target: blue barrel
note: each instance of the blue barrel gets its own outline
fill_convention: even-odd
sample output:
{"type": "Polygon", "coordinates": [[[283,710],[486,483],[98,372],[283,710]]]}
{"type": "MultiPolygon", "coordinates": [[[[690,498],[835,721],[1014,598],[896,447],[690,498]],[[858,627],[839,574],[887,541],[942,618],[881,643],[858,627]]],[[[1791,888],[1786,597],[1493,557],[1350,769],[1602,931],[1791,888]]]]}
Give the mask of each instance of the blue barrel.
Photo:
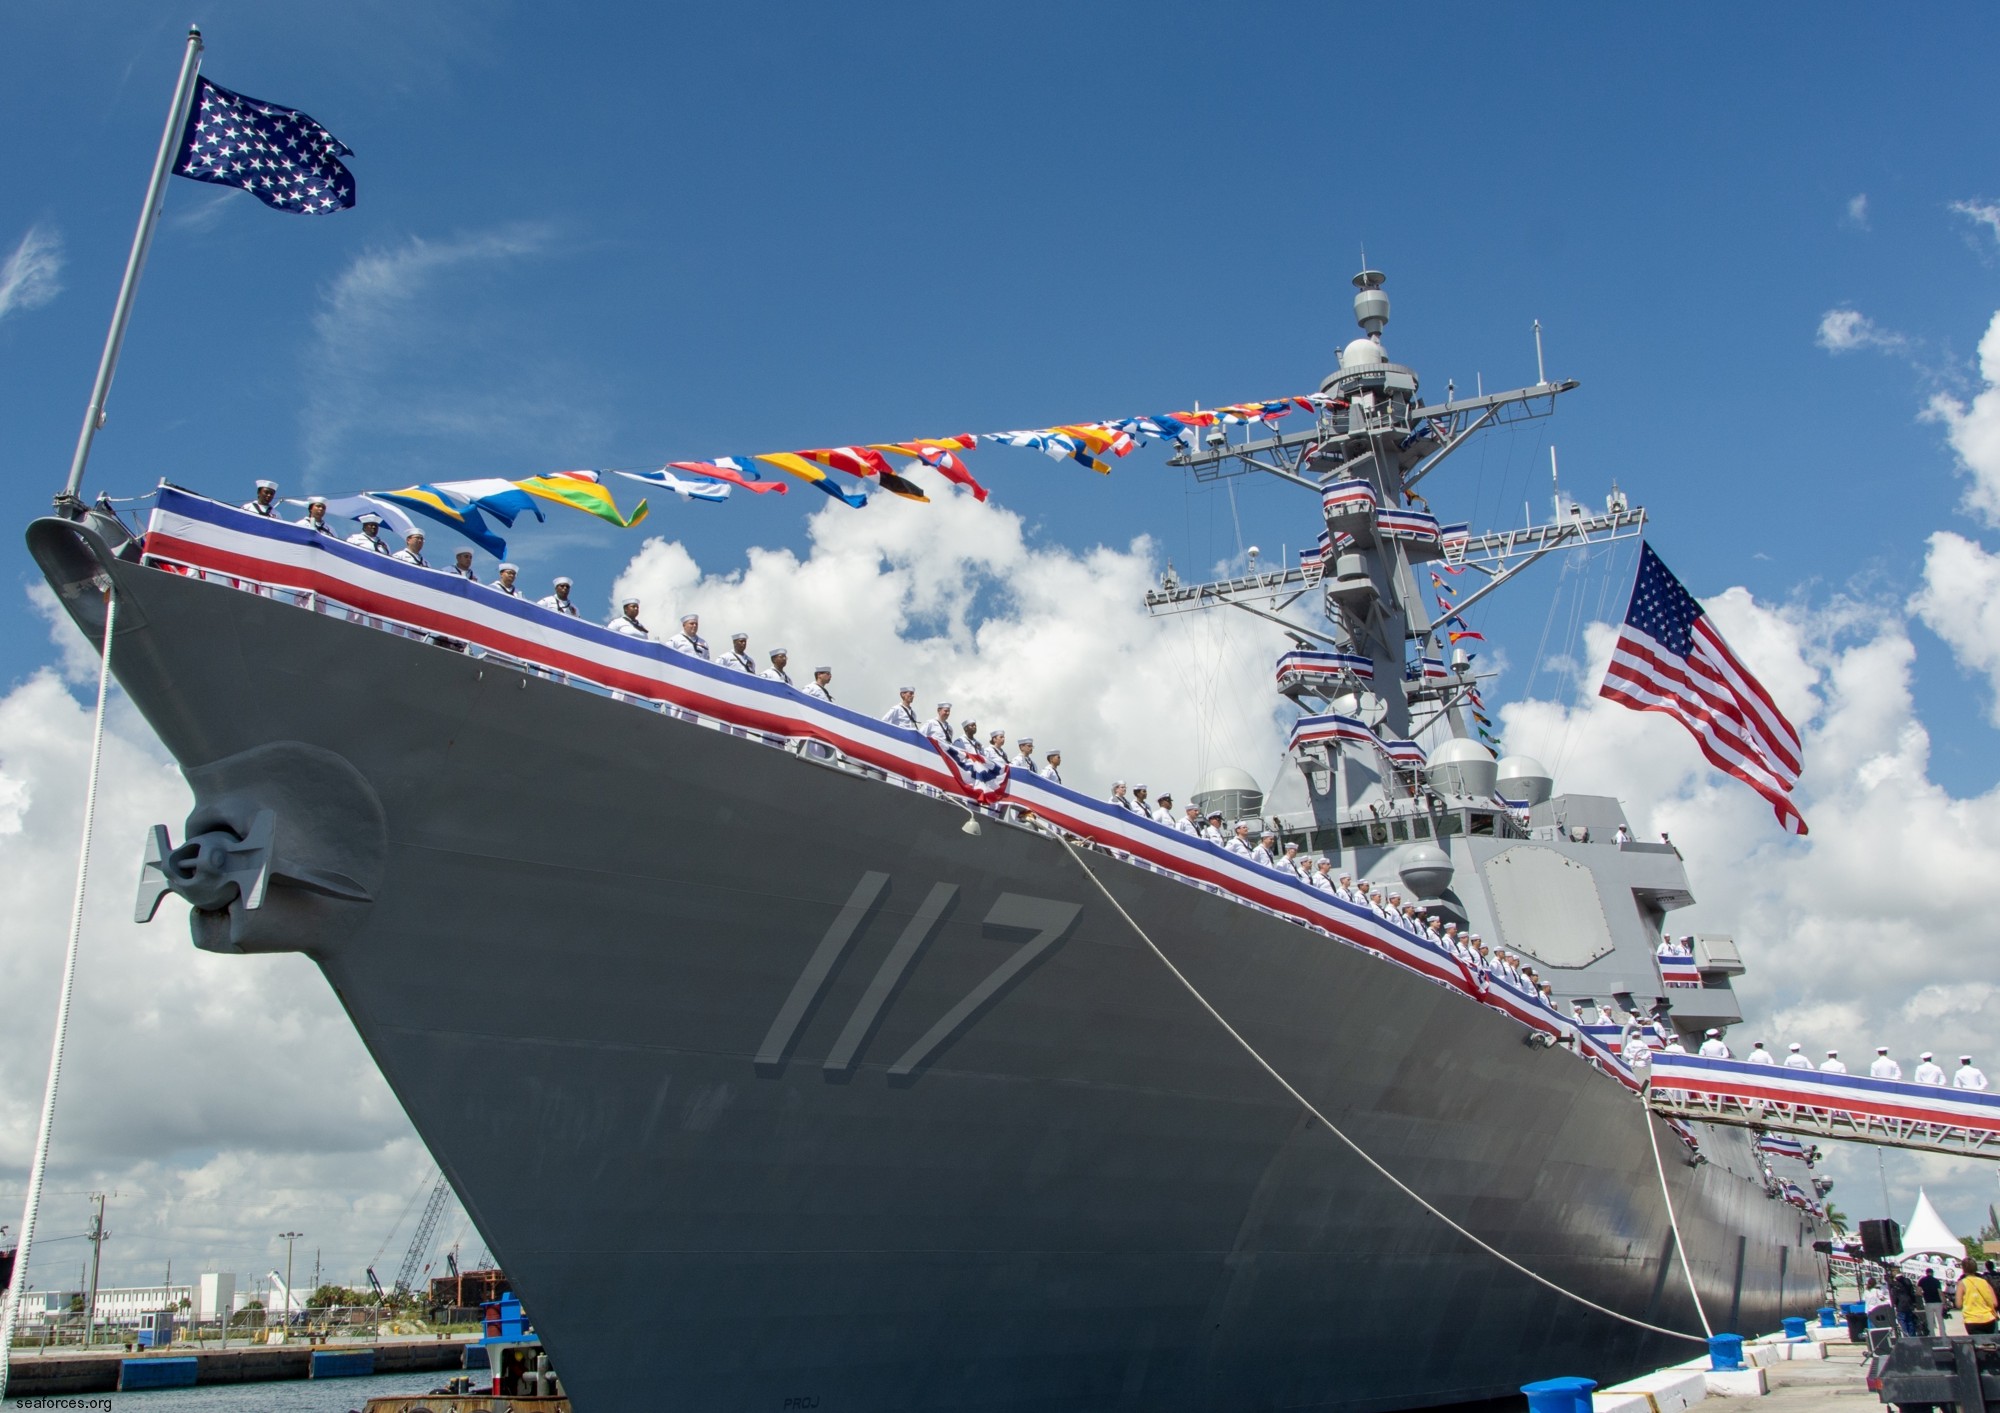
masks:
{"type": "Polygon", "coordinates": [[[1731,1371],[1744,1369],[1743,1356],[1743,1337],[1735,1334],[1714,1334],[1708,1340],[1712,1371],[1731,1371]]]}
{"type": "Polygon", "coordinates": [[[1818,1307],[1817,1314],[1820,1328],[1837,1328],[1837,1309],[1830,1307],[1818,1307]]]}
{"type": "Polygon", "coordinates": [[[118,1392],[195,1386],[197,1380],[198,1360],[191,1356],[157,1357],[127,1358],[120,1361],[118,1392]]]}
{"type": "Polygon", "coordinates": [[[1592,1413],[1591,1393],[1597,1386],[1594,1380],[1577,1377],[1562,1377],[1528,1384],[1521,1387],[1521,1392],[1527,1397],[1529,1413],[1592,1413]]]}
{"type": "Polygon", "coordinates": [[[1786,1338],[1790,1340],[1802,1340],[1807,1338],[1807,1320],[1803,1317],[1785,1317],[1782,1322],[1786,1338]]]}

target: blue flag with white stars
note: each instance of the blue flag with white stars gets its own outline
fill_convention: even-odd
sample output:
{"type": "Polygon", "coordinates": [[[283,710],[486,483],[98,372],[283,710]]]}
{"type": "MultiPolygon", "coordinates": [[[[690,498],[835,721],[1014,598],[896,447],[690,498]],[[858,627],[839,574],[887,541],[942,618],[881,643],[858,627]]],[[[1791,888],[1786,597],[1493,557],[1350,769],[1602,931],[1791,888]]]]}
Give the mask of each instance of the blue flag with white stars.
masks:
{"type": "Polygon", "coordinates": [[[307,114],[228,91],[201,77],[187,118],[173,172],[199,181],[241,187],[275,209],[316,215],[354,206],[356,194],[355,177],[339,159],[352,151],[307,114]]]}

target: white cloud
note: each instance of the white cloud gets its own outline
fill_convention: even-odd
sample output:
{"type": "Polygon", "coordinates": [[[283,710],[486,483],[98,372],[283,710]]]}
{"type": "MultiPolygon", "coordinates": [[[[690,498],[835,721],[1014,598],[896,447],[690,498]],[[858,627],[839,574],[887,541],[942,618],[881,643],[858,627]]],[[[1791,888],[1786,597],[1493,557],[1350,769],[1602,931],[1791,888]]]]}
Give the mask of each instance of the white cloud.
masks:
{"type": "Polygon", "coordinates": [[[1864,192],[1851,197],[1846,206],[1845,224],[1864,230],[1869,229],[1869,196],[1864,192]]]}
{"type": "Polygon", "coordinates": [[[882,496],[863,514],[829,502],[810,522],[811,551],[803,561],[784,550],[752,549],[744,566],[706,574],[679,542],[650,539],[615,582],[613,598],[637,593],[645,620],[667,632],[681,612],[699,611],[705,635],[725,644],[730,631],[746,630],[760,663],[770,647],[785,646],[799,680],[822,662],[833,667],[835,698],[864,710],[885,710],[902,684],[914,686],[925,714],[938,699],[955,702],[955,719],[1035,736],[1038,750],[1063,749],[1065,779],[1088,789],[1102,788],[1115,776],[1143,780],[1186,801],[1201,772],[1220,763],[1247,769],[1269,787],[1282,743],[1266,681],[1282,635],[1238,615],[1213,613],[1154,620],[1139,605],[1159,566],[1148,542],[1079,551],[1030,543],[1019,514],[951,492],[925,507],[882,496]]]}
{"type": "Polygon", "coordinates": [[[1983,388],[1968,402],[1948,393],[1933,394],[1923,415],[1945,425],[1949,442],[1971,482],[1965,494],[1965,508],[1991,525],[2000,525],[2000,313],[1995,313],[1978,345],[1978,369],[1983,388]]]}
{"type": "Polygon", "coordinates": [[[1983,227],[1995,240],[2000,241],[2000,202],[1969,199],[1951,203],[1950,210],[1969,219],[1977,225],[1983,227]]]}
{"type": "Polygon", "coordinates": [[[1886,351],[1901,351],[1909,345],[1905,335],[1882,329],[1857,310],[1842,307],[1830,310],[1823,315],[1816,332],[1816,343],[1828,352],[1843,353],[1872,347],[1886,351]]]}
{"type": "Polygon", "coordinates": [[[0,321],[15,312],[38,308],[51,302],[62,290],[60,276],[63,264],[62,240],[59,233],[37,224],[27,231],[4,262],[0,262],[0,321]]]}
{"type": "Polygon", "coordinates": [[[1989,720],[2000,727],[2000,558],[1988,553],[1979,544],[1955,533],[1941,530],[1930,537],[1923,573],[1924,588],[1910,599],[1909,610],[1949,646],[1958,664],[1968,672],[1984,675],[1995,698],[1987,704],[1989,720]]]}

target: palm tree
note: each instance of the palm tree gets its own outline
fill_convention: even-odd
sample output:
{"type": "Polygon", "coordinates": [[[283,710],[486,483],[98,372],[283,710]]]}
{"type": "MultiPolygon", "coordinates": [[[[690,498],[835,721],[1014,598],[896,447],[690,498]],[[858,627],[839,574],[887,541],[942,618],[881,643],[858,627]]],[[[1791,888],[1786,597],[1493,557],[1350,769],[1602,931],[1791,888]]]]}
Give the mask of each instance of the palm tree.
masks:
{"type": "Polygon", "coordinates": [[[1848,1232],[1848,1220],[1845,1214],[1836,1206],[1830,1203],[1826,1206],[1826,1216],[1836,1235],[1844,1237],[1848,1232]]]}

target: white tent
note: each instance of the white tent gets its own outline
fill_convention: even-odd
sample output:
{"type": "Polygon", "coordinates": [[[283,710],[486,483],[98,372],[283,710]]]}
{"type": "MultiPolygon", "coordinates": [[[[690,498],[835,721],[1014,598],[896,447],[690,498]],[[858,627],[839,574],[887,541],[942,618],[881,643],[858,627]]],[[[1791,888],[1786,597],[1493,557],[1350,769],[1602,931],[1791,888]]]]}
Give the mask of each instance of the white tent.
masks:
{"type": "Polygon", "coordinates": [[[1926,1193],[1920,1189],[1915,1210],[1904,1230],[1902,1259],[1906,1262],[1921,1258],[1947,1258],[1955,1263],[1966,1256],[1966,1244],[1955,1235],[1930,1201],[1926,1193]]]}

